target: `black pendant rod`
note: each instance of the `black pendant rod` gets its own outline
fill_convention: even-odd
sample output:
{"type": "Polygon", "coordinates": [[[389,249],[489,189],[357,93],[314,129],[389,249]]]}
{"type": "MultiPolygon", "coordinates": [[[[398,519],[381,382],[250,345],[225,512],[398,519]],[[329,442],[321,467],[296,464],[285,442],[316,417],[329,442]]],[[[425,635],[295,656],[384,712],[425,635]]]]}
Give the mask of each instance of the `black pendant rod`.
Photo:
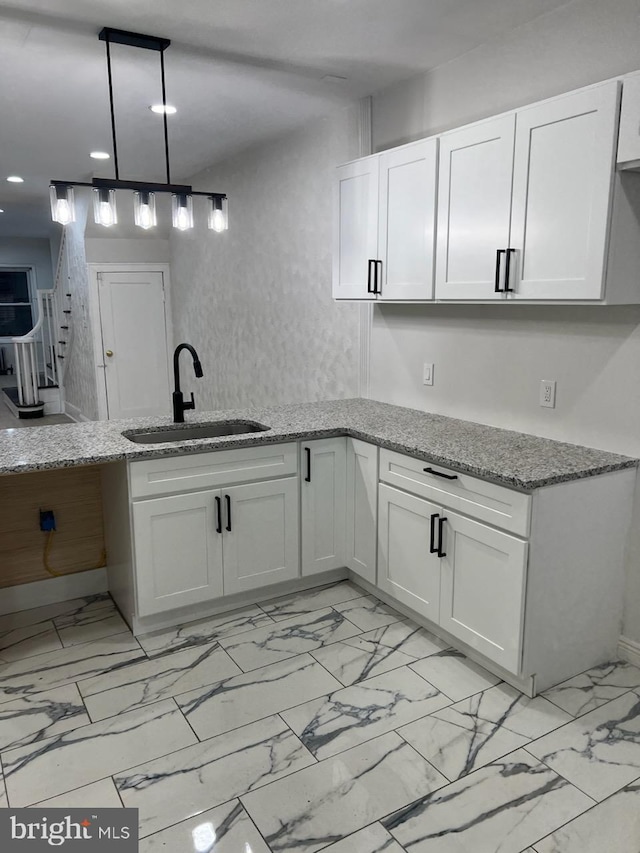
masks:
{"type": "Polygon", "coordinates": [[[167,184],[171,184],[170,171],[168,132],[167,107],[165,78],[164,51],[160,51],[160,64],[161,70],[162,92],[163,116],[165,153],[166,173],[166,180],[167,184]]]}
{"type": "Polygon", "coordinates": [[[108,76],[108,83],[110,103],[111,126],[112,134],[115,175],[116,180],[119,180],[119,168],[117,144],[113,90],[112,70],[111,66],[110,43],[109,32],[106,30],[105,37],[107,62],[108,76]]]}

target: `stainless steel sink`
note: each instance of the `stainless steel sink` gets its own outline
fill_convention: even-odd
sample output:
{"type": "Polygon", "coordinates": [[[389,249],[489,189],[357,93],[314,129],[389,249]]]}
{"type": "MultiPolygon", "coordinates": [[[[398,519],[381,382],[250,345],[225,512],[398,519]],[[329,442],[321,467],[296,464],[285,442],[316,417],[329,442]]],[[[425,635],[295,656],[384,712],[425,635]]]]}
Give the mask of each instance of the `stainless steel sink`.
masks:
{"type": "Polygon", "coordinates": [[[167,428],[159,428],[136,432],[126,432],[122,433],[124,437],[133,442],[143,444],[149,444],[182,441],[193,439],[212,438],[233,435],[240,435],[266,431],[271,428],[257,422],[237,421],[221,421],[212,423],[189,424],[167,428]]]}

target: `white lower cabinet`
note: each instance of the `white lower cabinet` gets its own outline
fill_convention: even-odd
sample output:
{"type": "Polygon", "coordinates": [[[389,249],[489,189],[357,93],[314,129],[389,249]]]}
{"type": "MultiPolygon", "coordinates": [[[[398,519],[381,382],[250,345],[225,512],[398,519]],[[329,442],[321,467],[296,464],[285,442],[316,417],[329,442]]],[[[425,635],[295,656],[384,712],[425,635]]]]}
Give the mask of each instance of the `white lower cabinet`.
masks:
{"type": "Polygon", "coordinates": [[[298,536],[299,515],[297,477],[246,484],[220,489],[169,496],[133,503],[133,514],[138,614],[146,616],[295,578],[299,575],[298,536]]]}
{"type": "Polygon", "coordinates": [[[309,575],[345,566],[346,437],[337,437],[301,443],[301,529],[302,551],[302,575],[309,575]]]}
{"type": "Polygon", "coordinates": [[[224,594],[228,595],[295,578],[299,574],[298,537],[299,516],[298,511],[298,487],[297,478],[286,479],[241,485],[222,490],[224,503],[223,542],[224,594]]]}
{"type": "Polygon", "coordinates": [[[379,487],[379,552],[378,585],[383,590],[510,672],[519,673],[522,654],[522,631],[526,585],[527,553],[526,541],[450,510],[444,506],[382,483],[379,487]]]}
{"type": "Polygon", "coordinates": [[[222,537],[216,531],[216,492],[206,491],[196,493],[169,496],[133,503],[133,519],[138,615],[145,616],[193,604],[222,595],[223,591],[222,552],[222,537]]]}
{"type": "Polygon", "coordinates": [[[440,561],[437,555],[430,551],[432,523],[431,518],[438,513],[438,507],[422,499],[382,484],[379,488],[379,540],[378,587],[434,622],[438,624],[440,603],[440,561]]]}
{"type": "Polygon", "coordinates": [[[443,529],[438,541],[442,571],[440,577],[441,585],[439,623],[442,628],[511,672],[519,672],[522,652],[522,631],[526,585],[527,543],[513,536],[447,510],[439,510],[438,524],[443,529]]]}
{"type": "Polygon", "coordinates": [[[349,437],[346,446],[346,539],[345,562],[349,569],[372,584],[376,584],[377,548],[377,523],[378,446],[349,437]]]}

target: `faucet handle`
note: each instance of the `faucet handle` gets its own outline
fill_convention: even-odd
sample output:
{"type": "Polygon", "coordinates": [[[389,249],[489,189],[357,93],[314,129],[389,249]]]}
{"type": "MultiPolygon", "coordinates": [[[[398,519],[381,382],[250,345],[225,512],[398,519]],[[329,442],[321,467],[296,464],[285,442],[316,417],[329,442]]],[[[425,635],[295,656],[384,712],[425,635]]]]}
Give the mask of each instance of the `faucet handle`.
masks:
{"type": "Polygon", "coordinates": [[[187,410],[188,409],[190,410],[195,409],[195,405],[194,394],[195,393],[191,392],[190,397],[190,402],[187,402],[183,404],[183,409],[187,410]]]}

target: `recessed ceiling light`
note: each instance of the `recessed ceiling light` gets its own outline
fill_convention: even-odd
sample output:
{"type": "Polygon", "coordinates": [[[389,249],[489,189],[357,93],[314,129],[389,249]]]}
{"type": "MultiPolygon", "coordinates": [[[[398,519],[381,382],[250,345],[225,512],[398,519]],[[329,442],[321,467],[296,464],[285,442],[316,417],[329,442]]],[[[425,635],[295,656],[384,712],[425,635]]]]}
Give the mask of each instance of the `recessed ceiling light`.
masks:
{"type": "Polygon", "coordinates": [[[91,158],[99,160],[105,160],[110,159],[110,154],[106,152],[102,151],[93,151],[89,154],[91,158]]]}
{"type": "Polygon", "coordinates": [[[24,182],[24,178],[17,176],[8,176],[6,180],[9,182],[16,183],[20,183],[24,182]]]}
{"type": "Polygon", "coordinates": [[[0,214],[5,212],[4,209],[0,209],[0,214]]]}
{"type": "Polygon", "coordinates": [[[173,106],[169,105],[155,104],[148,107],[153,112],[159,114],[164,114],[171,115],[177,113],[177,108],[173,106]]]}

